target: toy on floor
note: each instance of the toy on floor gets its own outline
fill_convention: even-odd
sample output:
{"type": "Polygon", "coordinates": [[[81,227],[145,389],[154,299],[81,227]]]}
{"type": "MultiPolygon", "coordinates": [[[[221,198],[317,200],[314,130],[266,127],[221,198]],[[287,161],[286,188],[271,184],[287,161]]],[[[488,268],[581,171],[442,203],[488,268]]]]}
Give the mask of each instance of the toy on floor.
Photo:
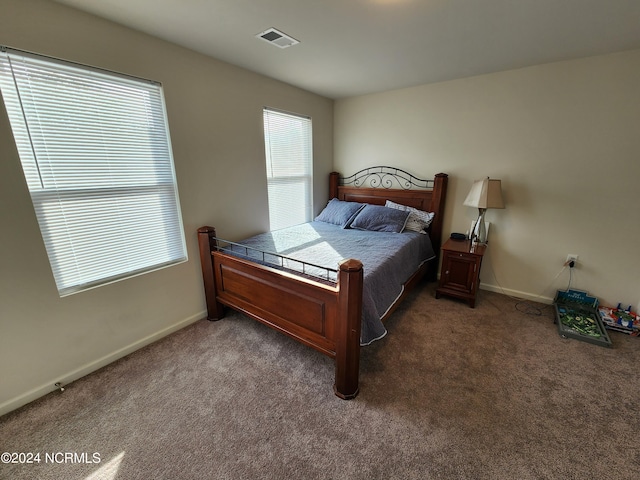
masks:
{"type": "Polygon", "coordinates": [[[607,329],[624,333],[633,336],[640,336],[640,316],[631,310],[631,306],[624,309],[620,303],[616,308],[611,307],[601,306],[598,309],[599,315],[607,329]]]}
{"type": "Polygon", "coordinates": [[[611,341],[606,331],[605,326],[597,312],[598,304],[597,298],[588,295],[587,292],[569,289],[565,291],[558,290],[554,301],[555,313],[556,313],[554,322],[557,324],[560,336],[564,338],[571,338],[606,347],[611,347],[611,341]]]}

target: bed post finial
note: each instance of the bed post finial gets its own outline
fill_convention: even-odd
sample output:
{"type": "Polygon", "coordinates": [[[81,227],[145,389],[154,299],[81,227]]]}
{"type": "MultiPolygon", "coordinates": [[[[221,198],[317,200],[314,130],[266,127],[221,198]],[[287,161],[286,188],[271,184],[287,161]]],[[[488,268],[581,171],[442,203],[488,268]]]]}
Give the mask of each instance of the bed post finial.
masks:
{"type": "Polygon", "coordinates": [[[340,289],[338,304],[340,320],[337,325],[336,339],[336,366],[334,391],[337,396],[343,399],[352,399],[356,397],[359,391],[359,375],[360,339],[362,316],[363,288],[363,265],[359,260],[349,259],[343,261],[339,266],[338,282],[340,289]]]}

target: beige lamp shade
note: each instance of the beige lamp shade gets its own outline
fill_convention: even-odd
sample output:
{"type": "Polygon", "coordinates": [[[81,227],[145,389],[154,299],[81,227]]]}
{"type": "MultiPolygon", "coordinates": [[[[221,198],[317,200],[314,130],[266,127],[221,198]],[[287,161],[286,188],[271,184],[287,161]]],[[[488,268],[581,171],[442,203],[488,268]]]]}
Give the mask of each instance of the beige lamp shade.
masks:
{"type": "Polygon", "coordinates": [[[464,201],[464,205],[483,209],[492,208],[501,209],[505,208],[501,190],[501,180],[497,179],[491,179],[488,177],[474,182],[469,193],[464,201]]]}

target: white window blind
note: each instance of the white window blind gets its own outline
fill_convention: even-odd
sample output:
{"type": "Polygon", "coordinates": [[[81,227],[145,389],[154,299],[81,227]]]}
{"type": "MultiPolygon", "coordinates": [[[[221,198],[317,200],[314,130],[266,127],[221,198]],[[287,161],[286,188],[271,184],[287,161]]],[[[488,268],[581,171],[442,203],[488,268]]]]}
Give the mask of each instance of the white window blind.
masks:
{"type": "Polygon", "coordinates": [[[313,182],[312,173],[312,127],[310,118],[265,108],[263,112],[270,225],[270,229],[274,230],[310,221],[312,217],[312,186],[313,182]]]}
{"type": "Polygon", "coordinates": [[[0,50],[0,87],[35,210],[59,293],[63,296],[186,260],[186,251],[162,87],[156,83],[6,48],[0,50]]]}

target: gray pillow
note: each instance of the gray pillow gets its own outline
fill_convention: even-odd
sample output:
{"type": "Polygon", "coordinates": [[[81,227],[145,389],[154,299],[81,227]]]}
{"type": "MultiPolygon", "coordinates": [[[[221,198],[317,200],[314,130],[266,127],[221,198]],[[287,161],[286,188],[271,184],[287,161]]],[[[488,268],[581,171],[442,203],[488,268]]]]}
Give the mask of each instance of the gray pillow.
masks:
{"type": "Polygon", "coordinates": [[[329,201],[327,205],[319,215],[314,219],[317,221],[334,224],[347,228],[356,215],[365,205],[364,203],[343,201],[334,198],[329,201]]]}
{"type": "Polygon", "coordinates": [[[374,231],[400,233],[404,228],[410,213],[409,211],[404,211],[383,206],[367,204],[356,216],[349,227],[356,229],[374,231]]]}

